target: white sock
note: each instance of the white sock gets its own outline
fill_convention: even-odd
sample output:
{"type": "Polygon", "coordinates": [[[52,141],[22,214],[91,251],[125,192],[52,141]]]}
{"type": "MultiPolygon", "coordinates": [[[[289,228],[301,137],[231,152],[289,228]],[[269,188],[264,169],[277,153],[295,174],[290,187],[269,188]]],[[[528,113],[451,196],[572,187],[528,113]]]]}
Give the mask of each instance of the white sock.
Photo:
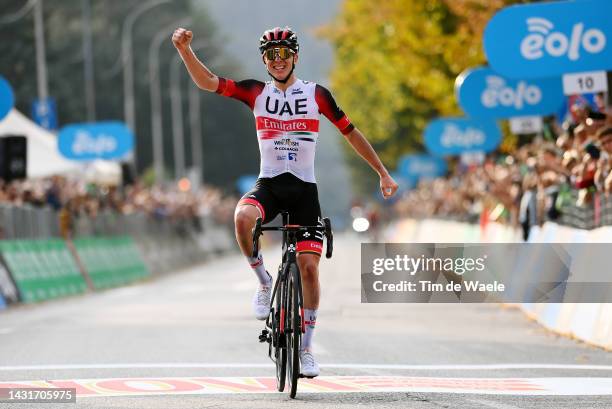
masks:
{"type": "Polygon", "coordinates": [[[304,309],[305,332],[302,338],[302,345],[301,349],[310,351],[312,348],[312,339],[316,323],[317,315],[317,310],[309,309],[304,309]]]}
{"type": "Polygon", "coordinates": [[[251,267],[256,274],[259,281],[262,286],[271,286],[272,278],[266,270],[263,262],[263,258],[261,252],[260,252],[257,257],[253,258],[254,257],[246,257],[251,267]]]}

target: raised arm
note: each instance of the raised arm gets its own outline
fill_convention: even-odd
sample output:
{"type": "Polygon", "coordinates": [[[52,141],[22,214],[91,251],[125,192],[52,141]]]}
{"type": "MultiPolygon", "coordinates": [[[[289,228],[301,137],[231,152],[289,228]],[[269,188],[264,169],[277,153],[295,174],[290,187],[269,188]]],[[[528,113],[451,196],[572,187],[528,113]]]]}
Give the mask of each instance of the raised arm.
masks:
{"type": "Polygon", "coordinates": [[[394,195],[398,189],[398,185],[390,175],[371,145],[362,133],[355,127],[344,113],[338,106],[330,92],[323,86],[317,84],[315,94],[316,101],[319,107],[319,111],[329,119],[338,129],[341,132],[352,147],[372,168],[379,176],[381,193],[385,199],[394,195]]]}
{"type": "Polygon", "coordinates": [[[172,35],[172,41],[183,61],[194,83],[201,89],[213,92],[217,90],[219,82],[219,78],[208,69],[196,56],[190,46],[193,36],[192,31],[181,28],[177,28],[172,35]]]}

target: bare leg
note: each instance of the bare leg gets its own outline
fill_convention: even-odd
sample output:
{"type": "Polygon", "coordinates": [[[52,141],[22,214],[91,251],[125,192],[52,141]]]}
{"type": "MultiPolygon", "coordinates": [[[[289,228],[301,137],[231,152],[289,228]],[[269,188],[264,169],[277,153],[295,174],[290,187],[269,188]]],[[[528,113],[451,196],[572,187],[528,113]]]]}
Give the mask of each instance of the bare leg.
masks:
{"type": "Polygon", "coordinates": [[[254,206],[246,204],[239,204],[236,208],[234,216],[235,226],[235,233],[238,244],[243,254],[248,257],[252,257],[252,249],[253,245],[252,240],[252,230],[255,225],[256,219],[261,216],[259,210],[254,206]]]}
{"type": "Polygon", "coordinates": [[[316,310],[319,305],[320,290],[319,281],[319,268],[318,270],[320,256],[309,253],[300,253],[298,256],[298,265],[301,273],[304,302],[304,308],[316,310]]]}

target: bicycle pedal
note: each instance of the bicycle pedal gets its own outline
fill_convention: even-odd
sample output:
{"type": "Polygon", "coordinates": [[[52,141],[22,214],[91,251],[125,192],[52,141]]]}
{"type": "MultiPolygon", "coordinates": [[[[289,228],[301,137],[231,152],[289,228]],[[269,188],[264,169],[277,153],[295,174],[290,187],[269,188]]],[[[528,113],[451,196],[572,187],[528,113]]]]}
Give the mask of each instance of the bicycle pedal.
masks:
{"type": "Polygon", "coordinates": [[[264,329],[259,336],[259,343],[268,342],[269,338],[269,334],[268,330],[264,329]]]}

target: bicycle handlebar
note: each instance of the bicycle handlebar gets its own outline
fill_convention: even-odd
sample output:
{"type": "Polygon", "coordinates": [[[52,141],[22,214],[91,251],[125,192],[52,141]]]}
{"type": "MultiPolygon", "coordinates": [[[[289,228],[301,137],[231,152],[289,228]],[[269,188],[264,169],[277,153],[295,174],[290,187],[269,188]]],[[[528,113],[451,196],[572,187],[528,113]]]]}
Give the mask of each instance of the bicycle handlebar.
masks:
{"type": "Polygon", "coordinates": [[[331,227],[331,222],[329,218],[323,218],[323,226],[318,225],[316,226],[307,226],[293,225],[277,226],[263,227],[261,216],[256,221],[252,236],[253,240],[253,250],[252,257],[257,257],[259,245],[259,236],[261,236],[263,231],[300,231],[315,230],[324,232],[326,239],[326,258],[331,258],[333,251],[333,233],[331,227]]]}

